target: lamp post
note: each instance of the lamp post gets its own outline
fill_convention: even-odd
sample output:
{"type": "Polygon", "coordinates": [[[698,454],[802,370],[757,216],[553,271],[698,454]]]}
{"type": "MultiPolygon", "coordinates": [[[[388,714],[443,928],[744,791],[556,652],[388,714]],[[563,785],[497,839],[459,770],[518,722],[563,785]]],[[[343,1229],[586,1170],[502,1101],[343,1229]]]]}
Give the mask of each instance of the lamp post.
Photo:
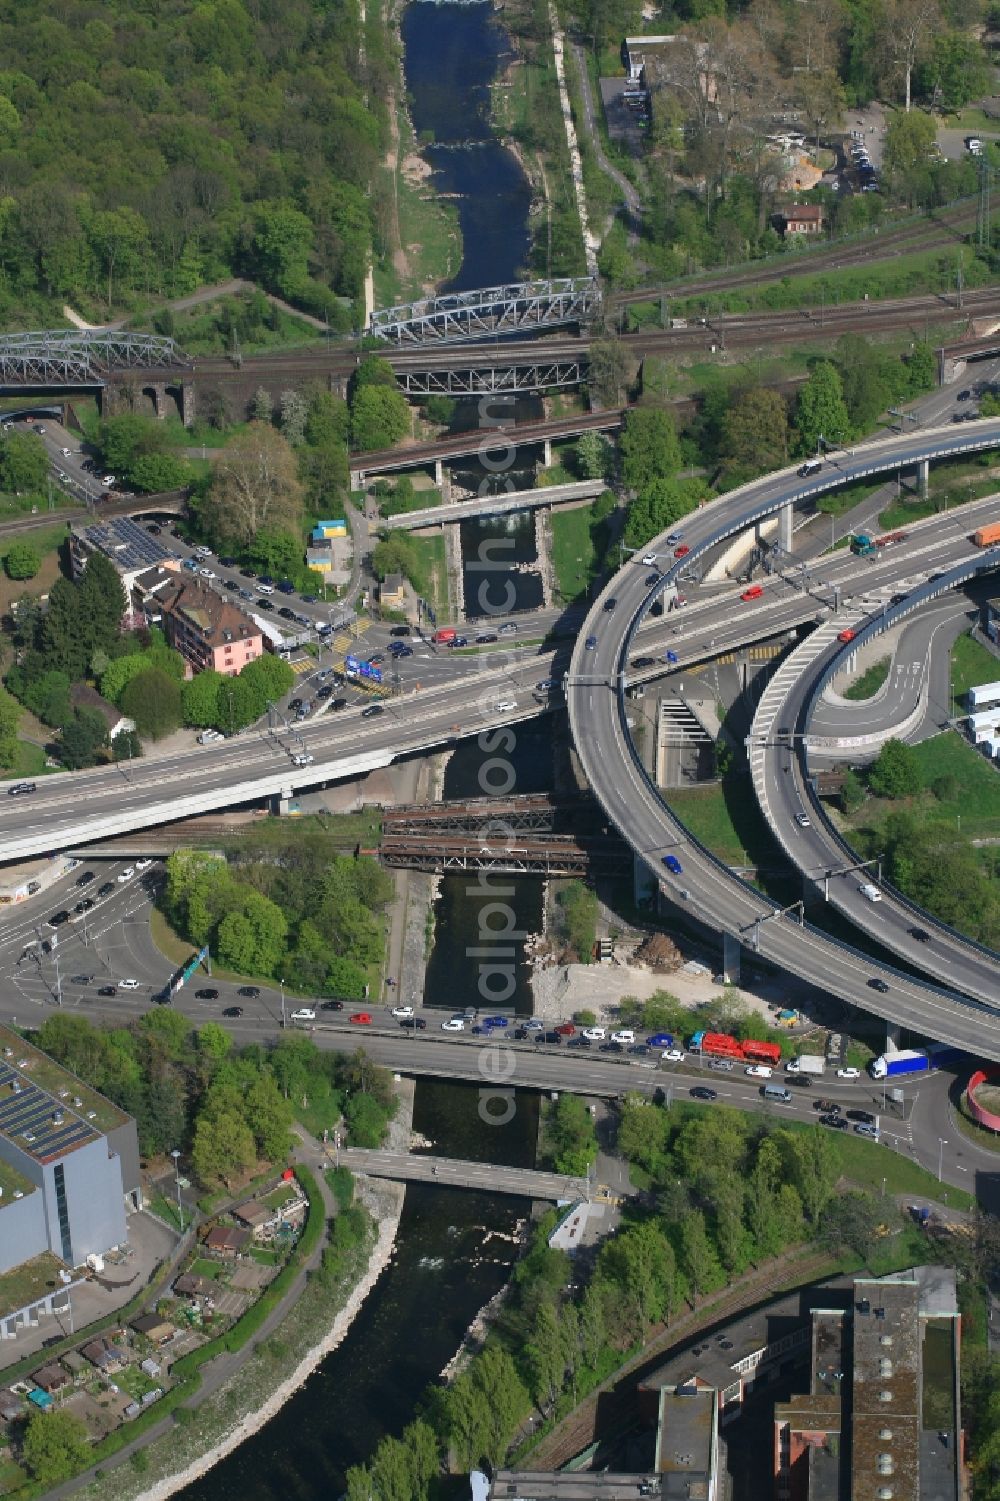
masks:
{"type": "Polygon", "coordinates": [[[284,981],[282,977],[279,982],[281,995],[281,1019],[282,1029],[284,1029],[286,1024],[285,1010],[284,981]]]}
{"type": "Polygon", "coordinates": [[[184,1222],[178,1166],[180,1154],[179,1149],[174,1149],[169,1153],[173,1159],[175,1172],[175,1184],[180,1228],[182,1235],[184,1231],[184,1222]]]}
{"type": "Polygon", "coordinates": [[[939,1153],[938,1176],[938,1182],[942,1182],[943,1166],[943,1147],[948,1144],[948,1139],[939,1138],[939,1153]]]}

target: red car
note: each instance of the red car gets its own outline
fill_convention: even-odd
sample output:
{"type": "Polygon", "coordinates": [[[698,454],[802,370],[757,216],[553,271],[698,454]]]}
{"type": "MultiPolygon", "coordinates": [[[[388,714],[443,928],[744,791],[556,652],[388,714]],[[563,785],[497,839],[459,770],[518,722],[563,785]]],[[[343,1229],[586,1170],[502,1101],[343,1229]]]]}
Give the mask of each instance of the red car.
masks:
{"type": "Polygon", "coordinates": [[[562,1036],[569,1037],[575,1035],[576,1029],[574,1025],[570,1023],[564,1023],[555,1027],[553,1030],[562,1036]]]}
{"type": "Polygon", "coordinates": [[[365,1025],[372,1025],[372,1015],[367,1012],[359,1012],[351,1015],[349,1019],[352,1024],[365,1025]]]}
{"type": "Polygon", "coordinates": [[[690,547],[686,544],[682,544],[674,550],[674,557],[677,559],[681,559],[690,553],[690,547]]]}
{"type": "Polygon", "coordinates": [[[842,643],[848,643],[855,639],[856,632],[853,630],[848,628],[841,631],[838,635],[837,640],[842,643]]]}
{"type": "Polygon", "coordinates": [[[741,595],[742,602],[749,602],[760,598],[763,594],[763,588],[759,585],[753,585],[744,591],[741,595]]]}

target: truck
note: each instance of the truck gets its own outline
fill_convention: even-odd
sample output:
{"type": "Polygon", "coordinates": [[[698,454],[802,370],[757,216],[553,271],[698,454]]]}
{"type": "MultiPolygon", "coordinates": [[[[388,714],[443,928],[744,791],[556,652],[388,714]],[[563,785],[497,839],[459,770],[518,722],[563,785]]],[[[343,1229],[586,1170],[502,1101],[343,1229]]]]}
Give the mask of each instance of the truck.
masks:
{"type": "Polygon", "coordinates": [[[972,534],[972,541],[979,548],[991,546],[1000,541],[1000,522],[994,522],[979,528],[972,534]]]}
{"type": "MultiPolygon", "coordinates": [[[[850,542],[850,551],[856,556],[876,556],[880,550],[894,545],[905,540],[907,534],[903,531],[895,531],[877,536],[865,533],[861,533],[853,535],[850,542]]],[[[1000,535],[1000,527],[997,534],[1000,535]]]]}
{"type": "Polygon", "coordinates": [[[436,644],[448,644],[456,639],[458,631],[454,628],[443,628],[434,632],[431,638],[432,642],[436,644]]]}
{"type": "Polygon", "coordinates": [[[873,1079],[892,1078],[926,1073],[931,1067],[927,1052],[918,1050],[903,1050],[881,1055],[872,1060],[869,1066],[869,1071],[873,1079]]]}
{"type": "Polygon", "coordinates": [[[747,1061],[766,1064],[776,1068],[780,1063],[782,1053],[780,1045],[776,1043],[748,1039],[742,1043],[743,1056],[747,1061]]]}
{"type": "Polygon", "coordinates": [[[815,1075],[822,1076],[825,1071],[825,1059],[820,1055],[802,1054],[786,1063],[786,1072],[815,1075]]]}
{"type": "Polygon", "coordinates": [[[727,1034],[720,1034],[704,1031],[697,1031],[689,1040],[689,1049],[694,1052],[726,1057],[742,1061],[744,1057],[744,1050],[737,1039],[727,1034]]]}

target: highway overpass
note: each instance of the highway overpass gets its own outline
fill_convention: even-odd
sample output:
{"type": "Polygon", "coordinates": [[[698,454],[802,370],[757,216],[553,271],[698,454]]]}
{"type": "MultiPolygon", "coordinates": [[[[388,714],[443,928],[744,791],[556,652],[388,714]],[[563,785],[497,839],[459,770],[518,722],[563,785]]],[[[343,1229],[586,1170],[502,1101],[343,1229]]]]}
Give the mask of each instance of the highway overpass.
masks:
{"type": "MultiPolygon", "coordinates": [[[[651,585],[642,567],[631,564],[620,571],[592,607],[573,652],[567,693],[572,733],[585,772],[597,797],[667,898],[730,937],[736,947],[755,951],[825,990],[831,989],[858,1007],[928,1035],[969,1048],[979,1056],[1000,1059],[1000,1006],[975,999],[982,972],[981,960],[958,955],[947,971],[947,986],[920,981],[878,963],[779,909],[700,846],[668,808],[637,758],[627,723],[626,674],[639,625],[654,600],[698,557],[742,529],[795,502],[841,484],[928,460],[991,448],[1000,443],[1000,419],[989,419],[886,439],[832,455],[818,474],[803,477],[792,467],[721,497],[685,521],[685,558],[677,559],[665,536],[649,546],[669,561],[662,577],[651,585]],[[603,605],[614,596],[618,607],[609,615],[603,605]]],[[[929,966],[919,941],[911,937],[907,956],[918,969],[929,966]]],[[[1000,549],[980,558],[988,565],[1000,565],[1000,549]]],[[[887,579],[890,565],[878,565],[887,579]]]]}

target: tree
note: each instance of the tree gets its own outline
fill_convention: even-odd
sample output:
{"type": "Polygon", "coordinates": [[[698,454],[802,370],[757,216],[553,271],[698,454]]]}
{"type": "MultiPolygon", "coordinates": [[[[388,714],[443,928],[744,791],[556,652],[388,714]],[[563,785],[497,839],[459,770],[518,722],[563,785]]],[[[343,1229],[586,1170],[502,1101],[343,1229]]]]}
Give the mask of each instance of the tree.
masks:
{"type": "Polygon", "coordinates": [[[71,1412],[58,1409],[48,1412],[33,1412],[28,1418],[23,1437],[21,1453],[23,1461],[33,1480],[48,1488],[85,1468],[90,1450],[85,1424],[71,1412]]]}
{"type": "Polygon", "coordinates": [[[989,77],[986,57],[982,43],[974,37],[955,30],[944,30],[933,37],[927,59],[918,70],[917,79],[918,91],[932,99],[932,107],[951,113],[959,111],[972,100],[988,92],[989,77]]]}
{"type": "Polygon", "coordinates": [[[641,407],[630,410],[626,418],[620,442],[623,476],[627,484],[641,492],[656,480],[671,478],[681,468],[681,454],[674,420],[671,413],[661,408],[641,407]]]}
{"type": "Polygon", "coordinates": [[[625,402],[628,382],[628,359],[623,345],[617,338],[593,339],[589,349],[588,387],[602,404],[620,406],[625,402]]]}
{"type": "Polygon", "coordinates": [[[252,1084],[246,1095],[246,1111],[247,1119],[256,1140],[259,1155],[272,1162],[276,1162],[286,1157],[292,1144],[290,1129],[293,1114],[291,1104],[281,1093],[273,1077],[263,1072],[252,1084]]]}
{"type": "MultiPolygon", "coordinates": [[[[834,70],[830,68],[819,72],[801,73],[796,81],[796,97],[804,119],[811,129],[818,152],[821,138],[822,133],[838,130],[841,126],[846,103],[846,97],[843,85],[834,70]]],[[[808,29],[808,23],[804,23],[803,30],[808,29]]]]}
{"type": "Polygon", "coordinates": [[[139,758],[144,754],[141,740],[136,730],[122,730],[111,741],[112,761],[117,762],[126,762],[139,758]]]}
{"type": "Polygon", "coordinates": [[[568,1175],[585,1176],[597,1156],[597,1143],[593,1120],[584,1102],[577,1095],[561,1094],[550,1111],[546,1126],[546,1148],[556,1171],[568,1175]]]}
{"type": "Polygon", "coordinates": [[[285,438],[268,425],[254,421],[229,444],[217,465],[207,519],[217,538],[239,543],[251,542],[264,528],[297,531],[301,520],[301,486],[297,476],[294,452],[285,438]]]}
{"type": "Polygon", "coordinates": [[[855,812],[861,805],[865,798],[865,786],[860,776],[853,769],[849,769],[844,775],[840,796],[841,809],[847,814],[855,812]]]}
{"type": "Polygon", "coordinates": [[[88,662],[95,649],[100,648],[112,653],[116,650],[121,634],[121,623],[126,604],[122,581],[113,563],[99,552],[89,556],[83,575],[76,587],[78,591],[78,626],[88,662]]]}
{"type": "Polygon", "coordinates": [[[850,435],[850,420],[843,397],[842,383],[837,369],[830,361],[821,360],[816,363],[808,380],[800,390],[795,412],[796,450],[800,455],[809,455],[819,451],[821,438],[826,445],[835,446],[846,441],[850,435]]]}
{"type": "Polygon", "coordinates": [[[254,1138],[241,1113],[236,1109],[210,1110],[206,1109],[199,1118],[195,1131],[192,1149],[192,1163],[200,1180],[207,1183],[220,1179],[229,1186],[238,1175],[252,1165],[256,1159],[254,1138]]]}
{"type": "Polygon", "coordinates": [[[302,393],[295,389],[289,389],[281,392],[280,417],[282,433],[288,443],[295,447],[299,446],[304,440],[306,423],[308,414],[308,404],[302,393]]]}
{"type": "Polygon", "coordinates": [[[580,436],[575,447],[575,458],[576,466],[581,478],[589,480],[598,480],[606,478],[610,453],[608,442],[603,434],[588,432],[580,436]]]}
{"type": "Polygon", "coordinates": [[[98,710],[79,708],[74,711],[73,716],[63,727],[60,743],[60,758],[65,766],[72,770],[93,766],[97,759],[97,752],[108,744],[108,732],[106,722],[98,710]]]}
{"type": "Polygon", "coordinates": [[[6,771],[13,770],[17,763],[18,755],[18,732],[22,711],[16,700],[4,689],[0,687],[0,768],[6,771]]]}
{"type": "Polygon", "coordinates": [[[914,750],[899,740],[889,739],[884,744],[877,758],[868,770],[868,785],[877,796],[893,799],[914,796],[922,787],[922,778],[914,750]]]}
{"type": "Polygon", "coordinates": [[[181,694],[184,724],[206,729],[216,725],[219,713],[219,691],[226,679],[224,675],[213,669],[204,669],[182,685],[181,694]]]}
{"type": "Polygon", "coordinates": [[[144,494],[159,494],[185,488],[191,478],[191,470],[186,461],[176,455],[151,453],[137,455],[124,477],[134,490],[144,494]]]}
{"type": "Polygon", "coordinates": [[[25,580],[33,578],[37,573],[41,565],[41,559],[37,549],[27,542],[14,542],[9,548],[4,559],[4,566],[8,577],[13,580],[25,580]]]}
{"type": "Polygon", "coordinates": [[[17,494],[27,494],[39,491],[45,487],[49,470],[48,457],[41,438],[33,432],[12,432],[4,434],[0,447],[0,489],[17,494]]]}
{"type": "Polygon", "coordinates": [[[885,169],[891,173],[906,173],[918,166],[925,167],[930,149],[936,138],[936,124],[932,117],[918,111],[906,114],[895,113],[890,119],[885,136],[883,159],[885,169]]]}
{"type": "Polygon", "coordinates": [[[913,70],[940,24],[941,18],[937,0],[886,0],[879,15],[879,42],[884,56],[897,73],[901,73],[904,79],[905,109],[909,114],[911,106],[911,84],[913,70]]]}
{"type": "Polygon", "coordinates": [[[625,531],[626,545],[640,549],[649,541],[674,525],[692,510],[701,488],[700,483],[659,478],[650,480],[629,507],[625,531]]]}
{"type": "Polygon", "coordinates": [[[368,384],[360,387],[356,392],[351,405],[351,434],[353,447],[361,452],[392,447],[410,431],[410,412],[404,396],[398,390],[384,386],[368,384]]]}
{"type": "Polygon", "coordinates": [[[130,681],[121,695],[121,706],[124,713],[132,719],[139,734],[144,738],[159,740],[177,728],[182,720],[182,697],[180,684],[160,668],[147,668],[130,681]]]}
{"type": "Polygon", "coordinates": [[[265,653],[246,665],[239,675],[241,679],[257,686],[263,694],[266,701],[276,702],[290,690],[295,681],[295,674],[287,662],[272,653],[265,653]]]}
{"type": "Polygon", "coordinates": [[[788,424],[786,403],[780,393],[770,388],[754,387],[740,395],[724,415],[721,448],[724,463],[727,468],[749,478],[754,474],[778,468],[787,462],[788,424]]]}
{"type": "Polygon", "coordinates": [[[878,1226],[882,1217],[878,1202],[869,1192],[849,1190],[831,1198],[825,1207],[820,1222],[820,1238],[823,1244],[836,1253],[847,1249],[866,1259],[874,1247],[878,1226]]]}
{"type": "Polygon", "coordinates": [[[267,424],[272,423],[274,410],[272,396],[263,386],[257,388],[252,401],[250,414],[252,422],[267,424]]]}

